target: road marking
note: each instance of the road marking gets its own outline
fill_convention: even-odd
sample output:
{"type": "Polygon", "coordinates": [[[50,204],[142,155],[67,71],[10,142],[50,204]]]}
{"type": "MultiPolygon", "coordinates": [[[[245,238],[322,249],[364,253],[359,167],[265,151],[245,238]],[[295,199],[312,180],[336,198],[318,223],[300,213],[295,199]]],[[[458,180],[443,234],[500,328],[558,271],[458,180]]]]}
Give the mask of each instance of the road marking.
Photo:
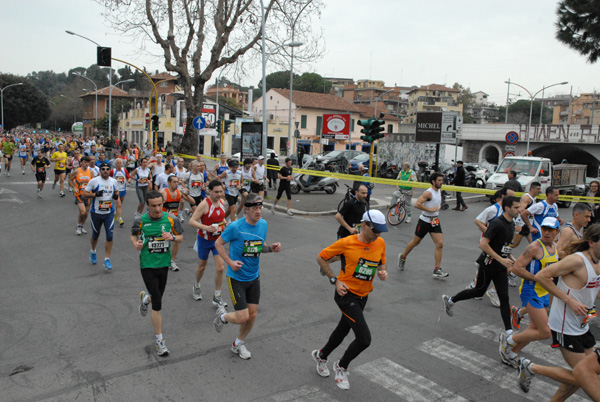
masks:
{"type": "Polygon", "coordinates": [[[35,185],[38,183],[34,181],[30,181],[32,182],[4,182],[1,184],[8,185],[35,185]]]}
{"type": "MultiPolygon", "coordinates": [[[[469,350],[461,346],[439,338],[435,338],[416,347],[421,351],[483,378],[487,381],[520,396],[528,399],[537,401],[542,400],[550,400],[558,388],[558,387],[535,378],[530,385],[530,392],[526,394],[521,391],[518,385],[517,378],[517,371],[501,363],[500,358],[494,359],[469,350]]],[[[576,395],[572,395],[570,401],[583,401],[587,400],[576,395]]]]}
{"type": "Polygon", "coordinates": [[[409,401],[420,402],[427,402],[437,400],[460,402],[467,402],[468,400],[442,387],[436,383],[392,361],[385,358],[381,358],[359,366],[352,371],[357,372],[364,376],[371,381],[383,387],[404,399],[409,401]]]}
{"type": "Polygon", "coordinates": [[[14,202],[20,204],[24,203],[23,202],[23,201],[19,199],[19,198],[11,194],[18,194],[17,192],[4,188],[0,188],[0,195],[4,194],[8,195],[8,198],[0,198],[0,202],[14,202]]]}
{"type": "Polygon", "coordinates": [[[306,385],[302,386],[273,396],[273,400],[277,402],[303,401],[314,402],[338,402],[332,396],[321,390],[317,387],[306,385]]]}
{"type": "Polygon", "coordinates": [[[4,188],[0,188],[0,194],[17,194],[17,192],[4,188]]]}
{"type": "MultiPolygon", "coordinates": [[[[562,357],[562,355],[558,349],[554,349],[542,342],[532,342],[523,349],[523,351],[529,354],[543,359],[549,362],[553,365],[570,369],[562,357]]],[[[491,324],[482,323],[465,329],[467,331],[493,341],[498,345],[499,339],[499,334],[505,331],[504,330],[491,324]]]]}

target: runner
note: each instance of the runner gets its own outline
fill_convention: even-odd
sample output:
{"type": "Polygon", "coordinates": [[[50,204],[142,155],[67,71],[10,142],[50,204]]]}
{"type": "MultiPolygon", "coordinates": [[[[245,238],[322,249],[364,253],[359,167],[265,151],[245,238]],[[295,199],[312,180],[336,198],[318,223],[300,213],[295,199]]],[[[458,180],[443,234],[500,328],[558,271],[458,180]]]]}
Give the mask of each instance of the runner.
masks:
{"type": "Polygon", "coordinates": [[[208,178],[204,162],[192,161],[190,170],[183,181],[186,185],[189,191],[189,195],[194,199],[194,204],[190,206],[194,212],[204,199],[205,197],[206,183],[208,178]]]}
{"type": "Polygon", "coordinates": [[[564,224],[563,220],[559,218],[559,215],[557,203],[559,195],[559,190],[553,186],[549,186],[546,190],[546,200],[534,204],[521,213],[521,217],[531,233],[532,237],[532,241],[534,241],[541,237],[540,228],[541,222],[547,217],[556,217],[562,226],[564,224]],[[531,221],[528,217],[532,217],[531,221]]]}
{"type": "Polygon", "coordinates": [[[112,270],[112,266],[110,258],[113,242],[114,216],[115,209],[114,202],[118,200],[119,195],[116,186],[116,181],[110,177],[110,166],[109,162],[104,162],[100,167],[100,176],[92,178],[87,184],[82,194],[86,197],[93,198],[91,210],[91,220],[92,230],[90,260],[92,264],[96,264],[97,260],[96,248],[98,241],[102,225],[104,225],[106,235],[104,267],[108,270],[112,270]]]}
{"type": "Polygon", "coordinates": [[[213,323],[216,331],[221,332],[224,325],[228,323],[240,324],[238,335],[231,348],[232,352],[239,355],[243,359],[251,359],[251,353],[246,349],[245,341],[251,330],[256,320],[260,295],[260,288],[259,265],[261,253],[277,252],[281,251],[281,243],[266,244],[266,240],[268,225],[266,221],[261,218],[263,200],[257,194],[250,194],[246,199],[245,206],[245,218],[232,222],[215,242],[217,251],[227,264],[227,280],[235,312],[227,313],[224,306],[219,306],[213,323]],[[226,243],[230,244],[228,254],[224,247],[226,243]]]}
{"type": "MultiPolygon", "coordinates": [[[[178,218],[180,200],[184,199],[190,203],[194,202],[193,198],[178,189],[179,179],[174,175],[168,177],[168,187],[160,191],[164,200],[163,211],[168,213],[178,218]]],[[[179,244],[175,243],[172,248],[171,255],[171,269],[174,271],[180,271],[175,261],[179,248],[179,244]]]]}
{"type": "Polygon", "coordinates": [[[76,229],[76,234],[79,235],[87,233],[84,228],[84,226],[89,214],[91,206],[90,199],[84,196],[84,191],[89,181],[93,178],[93,174],[91,170],[88,166],[90,162],[90,157],[84,156],[79,160],[80,166],[73,171],[69,176],[69,180],[71,187],[75,189],[74,195],[75,197],[75,203],[78,208],[78,223],[76,229]]]}
{"type": "Polygon", "coordinates": [[[277,195],[275,199],[271,210],[272,214],[275,214],[275,208],[283,193],[285,191],[287,198],[287,212],[286,212],[289,216],[293,216],[291,209],[291,187],[290,183],[293,179],[292,159],[288,157],[285,160],[285,165],[280,169],[278,174],[279,184],[277,195]]]}
{"type": "Polygon", "coordinates": [[[31,164],[31,168],[35,175],[37,183],[37,196],[42,199],[42,192],[46,178],[46,167],[51,165],[50,161],[45,157],[39,154],[32,159],[31,164]]]}
{"type": "Polygon", "coordinates": [[[146,316],[148,311],[148,304],[152,303],[152,310],[151,317],[156,339],[156,351],[159,356],[164,356],[169,354],[162,332],[162,300],[166,286],[171,256],[171,245],[181,243],[183,239],[183,228],[178,220],[163,211],[163,197],[158,191],[150,191],[146,196],[146,202],[149,212],[136,218],[131,233],[131,241],[135,249],[139,251],[141,273],[147,290],[139,293],[140,303],[139,311],[142,316],[146,316]]]}
{"type": "Polygon", "coordinates": [[[96,177],[100,175],[100,171],[98,167],[98,166],[95,165],[96,159],[96,157],[92,155],[89,156],[90,161],[89,163],[89,167],[93,174],[93,177],[96,177]]]}
{"type": "Polygon", "coordinates": [[[369,294],[373,289],[373,280],[376,273],[380,280],[386,280],[388,276],[386,268],[385,241],[380,237],[381,233],[388,231],[383,213],[377,210],[370,210],[363,213],[361,229],[358,234],[342,238],[320,252],[317,258],[317,262],[328,278],[331,284],[335,286],[334,300],[342,312],[340,320],[325,346],[321,350],[312,350],[312,356],[317,364],[317,373],[324,378],[330,375],[327,365],[328,357],[343,341],[351,329],[355,335],[355,340],[350,344],[340,360],[334,364],[336,386],[342,389],[349,390],[348,367],[351,361],[371,345],[371,334],[364,316],[364,311],[369,294]],[[333,272],[328,260],[338,255],[342,255],[345,265],[336,277],[333,272]]]}
{"type": "Polygon", "coordinates": [[[22,171],[23,176],[25,173],[25,167],[30,151],[26,142],[24,140],[19,143],[18,150],[18,155],[20,162],[20,164],[22,171]]]}
{"type": "Polygon", "coordinates": [[[561,230],[557,242],[558,254],[560,259],[563,259],[567,256],[566,249],[571,242],[579,240],[583,235],[584,228],[590,223],[592,215],[592,208],[586,203],[576,203],[572,211],[573,217],[572,222],[567,222],[565,226],[561,230]]]}
{"type": "Polygon", "coordinates": [[[253,166],[254,174],[256,181],[251,184],[251,191],[257,194],[261,197],[264,197],[265,182],[268,182],[266,166],[264,165],[265,159],[262,155],[258,157],[258,163],[253,166]]]}
{"type": "Polygon", "coordinates": [[[141,161],[139,166],[131,173],[131,177],[135,180],[136,188],[136,194],[138,198],[139,202],[135,215],[135,218],[141,216],[144,208],[146,196],[148,194],[149,188],[152,178],[152,173],[148,166],[148,158],[144,157],[141,161]]]}
{"type": "Polygon", "coordinates": [[[173,165],[168,164],[164,164],[164,171],[161,173],[155,176],[154,183],[154,188],[155,190],[160,191],[168,187],[168,179],[170,176],[174,176],[174,169],[173,165]]]}
{"type": "Polygon", "coordinates": [[[216,179],[229,169],[229,163],[228,163],[226,154],[221,154],[219,163],[217,163],[209,174],[209,176],[211,180],[216,179]]]}
{"type": "Polygon", "coordinates": [[[67,153],[64,151],[65,147],[62,143],[58,145],[58,150],[52,154],[50,161],[55,163],[54,169],[55,177],[52,187],[53,191],[56,187],[56,183],[60,180],[60,197],[64,197],[64,184],[66,176],[66,165],[67,153]]]}
{"type": "MultiPolygon", "coordinates": [[[[219,254],[215,246],[215,242],[226,227],[225,218],[225,208],[223,198],[224,191],[223,186],[220,180],[212,180],[208,186],[209,190],[208,197],[198,205],[189,221],[190,226],[198,229],[195,247],[197,249],[199,261],[195,276],[196,281],[193,290],[193,297],[196,301],[202,299],[201,287],[200,283],[205,271],[210,252],[212,252],[216,267],[215,284],[215,292],[213,298],[213,304],[218,307],[222,306],[226,308],[227,304],[223,299],[221,295],[222,284],[225,270],[223,258],[219,254]]],[[[197,163],[194,161],[194,170],[197,170],[197,163]]]]}
{"type": "Polygon", "coordinates": [[[232,222],[236,220],[236,205],[238,200],[239,192],[241,188],[241,175],[238,171],[239,163],[235,160],[231,160],[227,163],[230,169],[218,175],[216,179],[225,183],[225,196],[228,206],[226,213],[225,218],[230,217],[230,221],[232,222]]]}
{"type": "MultiPolygon", "coordinates": [[[[594,307],[600,287],[600,224],[592,224],[584,233],[581,239],[571,243],[566,251],[568,256],[537,273],[535,279],[554,297],[551,305],[548,324],[552,332],[553,342],[560,344],[560,350],[565,361],[571,367],[575,367],[588,356],[594,353],[595,339],[589,327],[589,321],[597,316],[594,307]],[[559,278],[556,286],[553,278],[559,278]]],[[[522,389],[527,392],[532,378],[536,374],[548,375],[542,366],[534,365],[527,359],[519,359],[519,381],[522,389]]],[[[578,389],[579,383],[572,384],[562,383],[551,401],[564,401],[578,389]]]]}
{"type": "Polygon", "coordinates": [[[123,160],[118,157],[115,161],[116,167],[110,172],[110,176],[116,180],[117,185],[117,189],[119,193],[119,202],[117,202],[116,211],[116,216],[121,228],[124,224],[122,212],[122,205],[126,196],[127,192],[127,184],[130,183],[130,176],[128,171],[123,168],[123,160]]]}
{"type": "Polygon", "coordinates": [[[241,197],[239,205],[237,211],[237,216],[239,216],[243,208],[244,203],[247,195],[250,193],[252,184],[257,184],[258,182],[255,176],[254,171],[252,167],[253,162],[251,158],[246,158],[244,161],[240,174],[241,174],[241,186],[240,193],[241,197]]]}
{"type": "MultiPolygon", "coordinates": [[[[520,200],[521,206],[520,211],[525,211],[532,205],[536,202],[536,198],[541,192],[541,184],[538,182],[532,182],[530,186],[529,192],[523,195],[520,200]]],[[[517,248],[524,237],[528,239],[530,244],[532,240],[530,230],[528,225],[526,225],[520,215],[515,222],[517,227],[521,227],[520,230],[515,229],[515,235],[513,239],[512,246],[513,248],[517,248]]]]}
{"type": "Polygon", "coordinates": [[[510,246],[514,233],[514,225],[513,220],[519,213],[520,203],[516,197],[507,196],[502,200],[503,215],[492,221],[480,241],[479,247],[482,251],[477,261],[479,265],[476,287],[472,289],[466,289],[451,297],[443,294],[442,299],[445,310],[449,316],[453,316],[453,308],[456,302],[483,296],[489,285],[493,280],[500,302],[500,311],[507,336],[512,333],[512,325],[508,291],[507,268],[511,269],[515,261],[509,257],[512,250],[510,246]]]}
{"type": "Polygon", "coordinates": [[[14,140],[6,138],[2,145],[2,151],[4,159],[4,167],[6,176],[10,176],[10,172],[12,159],[15,152],[15,145],[14,140]]]}
{"type": "Polygon", "coordinates": [[[540,284],[536,282],[535,275],[541,270],[558,261],[558,255],[557,248],[554,242],[559,230],[559,224],[556,218],[548,217],[541,223],[542,237],[529,245],[514,263],[513,272],[523,279],[519,289],[522,305],[531,320],[528,328],[518,334],[500,335],[500,342],[499,351],[502,362],[516,368],[518,364],[517,355],[526,345],[533,341],[547,339],[552,335],[548,324],[548,315],[546,311],[550,304],[548,293],[540,284]]]}
{"type": "Polygon", "coordinates": [[[443,278],[448,276],[449,274],[441,269],[441,265],[443,244],[443,236],[439,218],[439,212],[442,200],[441,195],[441,188],[443,184],[443,174],[434,171],[430,177],[431,187],[426,190],[417,200],[414,207],[423,211],[420,216],[416,227],[415,234],[412,241],[408,243],[403,253],[398,255],[398,262],[400,270],[404,270],[406,259],[408,255],[414,247],[418,246],[427,233],[429,233],[436,247],[435,252],[435,266],[433,273],[433,278],[443,278]]]}

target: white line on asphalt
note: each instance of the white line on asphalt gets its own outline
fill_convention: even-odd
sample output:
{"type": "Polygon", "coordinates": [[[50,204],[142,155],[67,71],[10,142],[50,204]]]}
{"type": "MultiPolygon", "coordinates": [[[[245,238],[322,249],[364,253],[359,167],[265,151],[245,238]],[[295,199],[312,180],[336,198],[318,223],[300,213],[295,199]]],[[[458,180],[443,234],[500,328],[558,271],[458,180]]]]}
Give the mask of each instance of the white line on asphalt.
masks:
{"type": "Polygon", "coordinates": [[[404,399],[413,402],[427,402],[437,400],[460,402],[467,402],[468,400],[460,396],[455,394],[436,383],[396,363],[385,358],[381,358],[371,362],[361,365],[353,370],[364,376],[371,381],[385,388],[404,399]]]}
{"type": "Polygon", "coordinates": [[[0,194],[16,194],[17,192],[4,188],[0,188],[0,194]]]}
{"type": "Polygon", "coordinates": [[[38,183],[34,181],[28,182],[7,182],[3,181],[2,184],[5,185],[34,185],[38,183]]]}
{"type": "MultiPolygon", "coordinates": [[[[547,361],[554,365],[570,369],[562,357],[562,355],[558,349],[554,349],[542,342],[532,342],[525,347],[523,351],[529,354],[547,361]]],[[[467,328],[465,329],[467,331],[493,341],[499,342],[499,334],[505,331],[499,327],[484,323],[467,328]]],[[[525,328],[521,322],[521,328],[525,328]]]]}
{"type": "MultiPolygon", "coordinates": [[[[467,349],[466,348],[440,338],[435,338],[416,347],[421,351],[483,378],[487,381],[520,396],[528,399],[537,401],[542,400],[550,400],[558,388],[554,385],[548,383],[544,381],[534,378],[530,386],[530,392],[526,394],[521,391],[518,384],[518,375],[517,371],[502,364],[499,359],[493,359],[467,349]]],[[[570,401],[583,401],[587,400],[573,394],[570,401]]]]}
{"type": "Polygon", "coordinates": [[[273,400],[277,402],[305,401],[312,402],[338,402],[332,396],[321,390],[317,387],[306,385],[302,386],[273,396],[273,400]]]}

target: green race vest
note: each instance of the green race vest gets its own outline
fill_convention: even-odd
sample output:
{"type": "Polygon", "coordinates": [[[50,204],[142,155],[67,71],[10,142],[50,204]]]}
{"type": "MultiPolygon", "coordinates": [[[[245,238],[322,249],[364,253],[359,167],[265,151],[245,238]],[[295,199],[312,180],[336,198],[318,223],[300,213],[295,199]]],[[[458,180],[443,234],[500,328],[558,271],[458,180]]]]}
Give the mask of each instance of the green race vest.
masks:
{"type": "Polygon", "coordinates": [[[141,224],[140,239],[144,242],[143,247],[140,252],[140,268],[154,268],[169,267],[171,263],[171,258],[170,241],[162,239],[162,232],[171,232],[171,224],[167,213],[163,212],[162,218],[158,221],[152,220],[148,214],[143,215],[141,224]]]}
{"type": "MultiPolygon", "coordinates": [[[[404,181],[408,181],[413,173],[413,171],[411,168],[410,170],[405,172],[406,171],[402,170],[400,172],[400,180],[404,181]]],[[[411,190],[412,188],[413,187],[403,186],[398,186],[399,189],[407,190],[411,190]]]]}

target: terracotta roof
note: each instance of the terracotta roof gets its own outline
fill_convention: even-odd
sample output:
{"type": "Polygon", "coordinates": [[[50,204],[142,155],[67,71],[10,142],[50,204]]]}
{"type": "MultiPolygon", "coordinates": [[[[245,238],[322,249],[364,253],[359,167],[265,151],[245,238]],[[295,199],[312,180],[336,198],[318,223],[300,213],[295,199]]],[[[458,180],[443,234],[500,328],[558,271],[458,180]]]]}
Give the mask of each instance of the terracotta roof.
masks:
{"type": "Polygon", "coordinates": [[[170,74],[166,72],[162,72],[164,73],[154,74],[156,75],[151,75],[151,78],[154,80],[162,80],[166,79],[177,78],[177,77],[170,74]]]}
{"type": "Polygon", "coordinates": [[[423,86],[419,87],[412,90],[408,93],[414,92],[420,90],[427,90],[440,91],[455,92],[459,92],[459,90],[456,90],[442,85],[436,84],[429,84],[431,85],[423,86]]]}
{"type": "MultiPolygon", "coordinates": [[[[133,95],[131,95],[117,87],[113,86],[112,91],[112,96],[115,97],[129,97],[133,95]]],[[[107,85],[107,87],[99,89],[97,92],[98,96],[109,96],[109,88],[107,85]]],[[[79,96],[81,97],[90,96],[94,96],[96,95],[96,91],[91,91],[79,96]]]]}
{"type": "MultiPolygon", "coordinates": [[[[372,118],[375,114],[375,108],[369,105],[356,104],[355,106],[360,110],[360,117],[365,118],[372,118]]],[[[383,120],[391,122],[400,120],[397,117],[390,114],[385,114],[383,120]]],[[[383,110],[379,109],[378,108],[377,112],[378,116],[381,111],[383,110]]]]}
{"type": "MultiPolygon", "coordinates": [[[[293,91],[293,102],[298,106],[304,108],[338,111],[339,112],[355,112],[359,113],[360,111],[354,104],[347,101],[340,97],[334,95],[301,91],[293,91]]],[[[287,89],[272,88],[270,91],[274,91],[288,99],[289,99],[289,90],[287,89]]]]}

